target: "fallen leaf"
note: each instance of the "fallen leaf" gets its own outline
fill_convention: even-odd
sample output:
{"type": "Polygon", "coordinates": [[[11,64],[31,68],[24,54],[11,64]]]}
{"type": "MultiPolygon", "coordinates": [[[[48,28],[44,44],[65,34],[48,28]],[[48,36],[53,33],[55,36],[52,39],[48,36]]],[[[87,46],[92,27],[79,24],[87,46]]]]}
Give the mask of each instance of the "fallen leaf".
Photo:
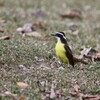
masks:
{"type": "Polygon", "coordinates": [[[1,38],[0,36],[0,40],[9,40],[10,38],[10,36],[2,36],[1,38]]]}
{"type": "Polygon", "coordinates": [[[17,32],[26,33],[35,31],[35,30],[32,24],[30,23],[25,24],[23,27],[21,27],[17,28],[17,32]]]}
{"type": "Polygon", "coordinates": [[[82,14],[80,10],[76,9],[70,9],[72,10],[68,10],[65,14],[61,14],[59,15],[63,18],[72,18],[70,19],[75,18],[81,19],[82,18],[82,14]]]}
{"type": "Polygon", "coordinates": [[[97,50],[92,47],[84,47],[81,51],[81,53],[79,57],[79,58],[83,59],[82,58],[84,59],[85,58],[92,61],[100,61],[100,54],[97,50]]]}
{"type": "Polygon", "coordinates": [[[14,94],[8,91],[4,92],[6,93],[0,93],[0,97],[10,97],[14,99],[12,100],[19,100],[17,98],[17,94],[14,94]]]}
{"type": "Polygon", "coordinates": [[[96,57],[99,58],[100,58],[100,52],[98,53],[96,53],[96,57]]]}
{"type": "Polygon", "coordinates": [[[84,60],[83,58],[79,58],[74,56],[73,58],[75,63],[79,63],[79,62],[84,64],[88,64],[88,61],[84,60]]]}
{"type": "Polygon", "coordinates": [[[88,55],[88,54],[92,48],[93,47],[87,47],[89,48],[85,47],[83,48],[81,49],[83,50],[81,50],[79,58],[83,58],[85,56],[83,55],[88,55]]]}
{"type": "Polygon", "coordinates": [[[14,96],[14,97],[18,95],[16,94],[14,94],[8,91],[6,91],[5,94],[10,96],[14,96]]]}
{"type": "Polygon", "coordinates": [[[22,96],[18,99],[21,100],[25,100],[23,96],[22,96]]]}
{"type": "Polygon", "coordinates": [[[46,30],[46,29],[42,22],[40,21],[38,21],[34,23],[33,26],[37,28],[46,30]]]}
{"type": "Polygon", "coordinates": [[[26,89],[29,85],[23,82],[17,82],[17,86],[21,89],[26,89]]]}
{"type": "Polygon", "coordinates": [[[83,47],[81,50],[80,54],[80,58],[83,58],[84,56],[85,54],[85,56],[89,55],[93,55],[97,53],[99,51],[96,50],[92,47],[83,47]]]}
{"type": "Polygon", "coordinates": [[[39,37],[37,38],[42,37],[41,33],[34,31],[35,32],[25,33],[26,36],[32,36],[37,37],[39,37]]]}
{"type": "Polygon", "coordinates": [[[23,35],[21,36],[31,36],[38,37],[38,38],[42,36],[41,33],[40,33],[36,31],[35,30],[33,26],[35,26],[30,23],[29,23],[27,24],[26,24],[22,27],[17,28],[17,32],[21,32],[19,33],[23,35]]]}
{"type": "Polygon", "coordinates": [[[2,28],[0,28],[0,32],[3,33],[4,31],[4,29],[2,28]]]}
{"type": "Polygon", "coordinates": [[[0,7],[2,7],[6,5],[2,2],[0,2],[0,7]]]}
{"type": "Polygon", "coordinates": [[[95,84],[99,86],[100,86],[100,81],[96,81],[95,84]]]}
{"type": "Polygon", "coordinates": [[[77,100],[100,100],[100,95],[94,95],[82,93],[82,91],[81,91],[79,86],[76,84],[77,85],[73,86],[73,91],[72,89],[71,95],[77,98],[79,99],[77,100]]]}
{"type": "Polygon", "coordinates": [[[95,61],[100,61],[100,52],[96,53],[96,54],[94,58],[95,61]]]}
{"type": "Polygon", "coordinates": [[[23,28],[21,27],[19,27],[19,29],[18,27],[16,31],[19,32],[23,32],[23,28]]]}
{"type": "Polygon", "coordinates": [[[4,24],[6,21],[2,19],[0,19],[0,25],[4,24]]]}

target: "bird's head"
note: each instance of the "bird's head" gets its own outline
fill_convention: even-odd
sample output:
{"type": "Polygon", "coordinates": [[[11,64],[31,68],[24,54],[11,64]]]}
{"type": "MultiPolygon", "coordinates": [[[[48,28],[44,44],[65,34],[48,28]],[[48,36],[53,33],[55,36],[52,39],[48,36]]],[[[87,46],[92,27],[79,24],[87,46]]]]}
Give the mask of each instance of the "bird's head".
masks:
{"type": "Polygon", "coordinates": [[[52,33],[51,35],[56,37],[57,38],[57,42],[59,42],[66,43],[66,39],[65,34],[64,32],[54,32],[56,33],[52,33]]]}

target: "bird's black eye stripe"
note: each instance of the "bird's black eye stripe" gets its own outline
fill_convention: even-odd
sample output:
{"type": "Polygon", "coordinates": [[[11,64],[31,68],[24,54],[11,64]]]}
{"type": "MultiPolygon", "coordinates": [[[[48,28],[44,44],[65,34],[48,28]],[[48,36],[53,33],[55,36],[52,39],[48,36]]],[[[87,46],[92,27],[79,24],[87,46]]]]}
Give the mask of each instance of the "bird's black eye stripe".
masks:
{"type": "Polygon", "coordinates": [[[58,37],[62,38],[64,37],[60,34],[57,34],[58,37]]]}
{"type": "Polygon", "coordinates": [[[65,36],[64,32],[58,32],[64,35],[65,36]]]}
{"type": "Polygon", "coordinates": [[[62,43],[66,43],[66,39],[62,36],[64,35],[58,34],[57,36],[59,37],[62,43]]]}

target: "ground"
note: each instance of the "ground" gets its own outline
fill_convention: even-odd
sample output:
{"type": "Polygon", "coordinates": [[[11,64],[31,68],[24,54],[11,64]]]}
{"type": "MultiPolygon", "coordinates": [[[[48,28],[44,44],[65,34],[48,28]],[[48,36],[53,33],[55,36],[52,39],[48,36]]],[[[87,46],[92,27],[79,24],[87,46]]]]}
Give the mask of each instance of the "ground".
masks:
{"type": "MultiPolygon", "coordinates": [[[[74,54],[75,55],[79,55],[80,51],[80,48],[83,46],[97,47],[98,51],[100,51],[100,16],[100,4],[99,0],[64,0],[0,0],[0,19],[2,19],[6,21],[3,25],[4,33],[0,33],[0,36],[8,35],[11,36],[11,40],[0,40],[0,92],[3,93],[6,91],[10,91],[12,93],[18,94],[19,96],[22,95],[25,97],[25,100],[41,100],[41,94],[40,90],[39,83],[46,81],[47,82],[46,91],[50,91],[51,87],[52,81],[56,81],[57,83],[56,91],[61,92],[65,95],[64,99],[69,97],[70,99],[71,100],[77,100],[77,99],[71,96],[70,93],[72,89],[74,84],[76,83],[80,86],[81,90],[85,93],[96,94],[100,94],[100,62],[91,62],[90,61],[88,65],[80,64],[82,63],[76,64],[75,68],[71,68],[73,67],[64,64],[64,70],[59,63],[59,59],[56,57],[55,53],[54,48],[56,41],[51,35],[52,32],[61,31],[66,31],[70,29],[70,23],[74,23],[78,25],[75,29],[79,30],[79,34],[78,35],[66,34],[67,39],[68,37],[68,42],[71,47],[74,54]],[[27,37],[29,36],[24,37],[17,32],[17,28],[22,26],[27,23],[35,23],[39,21],[41,21],[46,29],[47,30],[37,28],[36,31],[42,34],[43,38],[42,39],[35,37],[27,37]],[[82,19],[75,18],[73,19],[68,18],[64,19],[59,16],[60,14],[65,13],[66,13],[68,9],[77,9],[81,11],[82,11],[83,17],[82,19]],[[27,89],[22,92],[18,87],[15,82],[24,82],[28,84],[29,86],[27,89]],[[39,11],[40,11],[40,15],[38,17],[35,13],[39,11]]],[[[9,100],[8,96],[1,99],[4,100],[9,100]]]]}

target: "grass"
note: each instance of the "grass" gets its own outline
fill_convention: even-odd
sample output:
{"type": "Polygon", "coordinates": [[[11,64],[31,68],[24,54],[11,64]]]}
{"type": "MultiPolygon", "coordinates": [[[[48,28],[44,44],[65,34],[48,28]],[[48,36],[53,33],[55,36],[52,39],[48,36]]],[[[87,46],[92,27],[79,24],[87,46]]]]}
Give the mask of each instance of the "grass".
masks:
{"type": "MultiPolygon", "coordinates": [[[[98,80],[100,83],[100,62],[92,62],[88,65],[78,64],[76,66],[73,70],[71,66],[70,68],[66,65],[64,65],[65,70],[59,70],[60,65],[59,64],[54,51],[55,39],[50,36],[51,33],[57,31],[64,31],[71,28],[67,25],[72,22],[79,24],[80,25],[76,28],[80,30],[80,31],[79,35],[75,36],[66,33],[66,37],[69,39],[69,43],[72,47],[73,52],[76,56],[80,51],[79,49],[83,46],[97,46],[98,44],[98,49],[100,52],[100,34],[99,36],[100,31],[99,26],[100,28],[100,13],[95,11],[100,11],[100,9],[99,0],[93,0],[95,1],[87,0],[82,1],[78,0],[58,0],[48,0],[50,1],[45,0],[39,1],[41,0],[26,0],[28,1],[22,0],[0,0],[0,4],[4,4],[5,5],[0,7],[0,18],[6,20],[6,24],[5,22],[2,27],[3,27],[5,31],[4,33],[0,33],[0,36],[7,35],[11,35],[12,37],[9,41],[0,40],[0,92],[2,92],[9,91],[13,93],[17,93],[19,95],[24,95],[26,99],[24,100],[41,100],[41,94],[39,91],[38,81],[44,81],[44,80],[48,82],[47,89],[50,90],[52,81],[56,79],[58,83],[57,86],[56,90],[60,91],[64,91],[65,96],[66,95],[64,99],[70,96],[71,100],[73,100],[76,98],[71,97],[69,93],[71,91],[73,83],[77,82],[81,88],[85,93],[95,94],[99,94],[100,92],[100,86],[95,84],[98,80]],[[48,40],[42,40],[37,38],[31,37],[26,37],[24,38],[20,35],[16,31],[17,28],[24,25],[26,23],[33,23],[40,20],[46,25],[47,30],[45,31],[41,29],[37,29],[37,31],[43,34],[48,36],[48,40]],[[93,15],[92,16],[90,11],[89,15],[90,14],[88,18],[88,13],[83,14],[86,16],[82,19],[84,20],[72,19],[66,19],[62,20],[58,15],[60,13],[65,12],[70,8],[75,8],[80,9],[82,10],[86,5],[90,5],[92,10],[93,15]],[[20,81],[25,82],[29,84],[29,88],[22,93],[19,92],[21,92],[19,88],[17,87],[16,82],[17,82],[20,81]],[[42,9],[45,15],[44,17],[36,17],[32,14],[36,12],[41,9],[42,9]],[[65,3],[69,6],[65,8],[61,6],[65,3]]],[[[9,98],[5,97],[1,99],[4,100],[9,100],[9,98]]]]}

